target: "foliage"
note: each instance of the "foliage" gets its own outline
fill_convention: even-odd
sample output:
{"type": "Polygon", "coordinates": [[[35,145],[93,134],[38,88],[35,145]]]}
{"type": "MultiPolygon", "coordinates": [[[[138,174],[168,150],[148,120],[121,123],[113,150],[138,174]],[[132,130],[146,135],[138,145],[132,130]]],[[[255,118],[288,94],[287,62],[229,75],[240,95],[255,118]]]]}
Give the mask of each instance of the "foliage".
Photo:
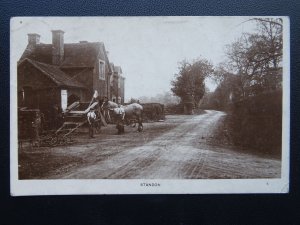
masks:
{"type": "Polygon", "coordinates": [[[196,107],[203,96],[205,92],[205,82],[204,84],[205,79],[212,74],[213,70],[213,66],[208,60],[204,59],[198,59],[191,63],[190,63],[185,60],[179,63],[179,73],[175,75],[175,79],[171,83],[172,87],[171,90],[174,94],[180,98],[182,102],[187,102],[191,103],[196,107]]]}
{"type": "Polygon", "coordinates": [[[231,140],[234,145],[258,150],[261,153],[280,155],[282,129],[281,125],[282,111],[282,54],[283,49],[282,36],[282,19],[277,19],[257,18],[249,21],[255,22],[257,26],[256,32],[252,33],[245,33],[237,40],[226,47],[227,60],[217,66],[214,71],[213,76],[214,80],[219,84],[214,92],[205,95],[202,107],[228,111],[228,115],[226,125],[226,134],[231,140]]]}
{"type": "Polygon", "coordinates": [[[228,134],[231,140],[234,145],[252,149],[264,153],[280,156],[281,151],[282,129],[282,90],[275,90],[277,91],[263,93],[259,95],[247,98],[243,101],[233,103],[231,107],[231,113],[229,113],[228,134]]]}
{"type": "Polygon", "coordinates": [[[256,22],[256,31],[253,33],[243,33],[241,37],[230,45],[226,46],[226,51],[227,59],[216,67],[213,74],[211,77],[218,85],[214,93],[208,94],[205,97],[205,106],[221,110],[225,110],[229,103],[246,99],[252,96],[256,96],[263,93],[281,89],[282,75],[282,50],[283,46],[282,39],[282,19],[261,19],[257,18],[246,22],[256,22]]]}
{"type": "Polygon", "coordinates": [[[206,101],[206,107],[219,110],[227,110],[230,103],[238,100],[236,96],[239,96],[240,92],[239,86],[238,84],[240,83],[239,80],[240,77],[232,74],[227,73],[223,80],[218,86],[213,93],[210,93],[206,94],[205,98],[207,98],[206,101]]]}
{"type": "Polygon", "coordinates": [[[230,72],[238,75],[240,84],[241,97],[244,98],[262,93],[266,91],[275,90],[281,87],[282,73],[282,50],[283,46],[282,39],[282,19],[253,19],[257,24],[257,30],[254,34],[245,33],[235,42],[227,46],[227,52],[228,60],[227,64],[230,65],[230,72]]]}
{"type": "Polygon", "coordinates": [[[139,100],[134,98],[131,98],[128,103],[131,103],[129,104],[134,103],[139,103],[139,100]]]}

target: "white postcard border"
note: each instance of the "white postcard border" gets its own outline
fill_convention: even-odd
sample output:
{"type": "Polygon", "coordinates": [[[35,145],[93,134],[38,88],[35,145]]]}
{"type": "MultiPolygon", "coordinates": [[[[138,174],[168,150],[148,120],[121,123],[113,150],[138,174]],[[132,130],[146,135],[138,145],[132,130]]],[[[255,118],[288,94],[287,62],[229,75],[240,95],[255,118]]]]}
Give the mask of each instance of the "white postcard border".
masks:
{"type": "MultiPolygon", "coordinates": [[[[152,179],[154,180],[132,179],[117,180],[109,179],[81,179],[75,180],[71,179],[51,180],[18,180],[18,150],[17,127],[17,59],[15,52],[15,43],[17,39],[12,31],[10,34],[10,46],[11,50],[10,55],[10,172],[11,196],[42,195],[73,195],[84,194],[88,195],[93,194],[201,194],[224,193],[288,193],[289,189],[289,185],[290,137],[290,25],[289,18],[283,16],[283,26],[284,30],[283,35],[283,100],[282,133],[282,154],[281,175],[281,179],[218,179],[168,180],[152,179]]],[[[22,17],[16,17],[11,19],[11,30],[14,23],[22,17]]]]}

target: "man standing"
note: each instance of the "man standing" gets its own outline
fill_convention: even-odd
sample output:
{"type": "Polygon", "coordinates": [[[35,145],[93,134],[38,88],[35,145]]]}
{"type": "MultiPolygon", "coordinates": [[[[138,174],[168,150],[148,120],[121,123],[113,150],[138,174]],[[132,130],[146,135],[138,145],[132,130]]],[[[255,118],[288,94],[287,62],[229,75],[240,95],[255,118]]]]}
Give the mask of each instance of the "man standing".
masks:
{"type": "Polygon", "coordinates": [[[53,123],[53,127],[54,129],[58,129],[62,124],[62,111],[61,107],[60,107],[56,104],[54,104],[52,108],[53,123]]]}
{"type": "Polygon", "coordinates": [[[89,126],[89,136],[92,138],[94,138],[94,128],[96,117],[95,111],[94,108],[91,108],[87,115],[88,122],[89,126]]]}
{"type": "Polygon", "coordinates": [[[123,107],[119,104],[118,103],[118,107],[114,109],[114,112],[117,118],[117,124],[116,128],[118,129],[118,134],[124,133],[124,123],[125,111],[123,107]]]}

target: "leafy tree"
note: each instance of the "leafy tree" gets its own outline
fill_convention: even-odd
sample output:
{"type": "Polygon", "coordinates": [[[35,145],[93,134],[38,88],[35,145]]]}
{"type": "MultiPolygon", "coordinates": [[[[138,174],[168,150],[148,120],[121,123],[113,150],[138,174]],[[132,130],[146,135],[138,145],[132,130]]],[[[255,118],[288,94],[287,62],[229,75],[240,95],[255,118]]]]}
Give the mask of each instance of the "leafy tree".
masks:
{"type": "Polygon", "coordinates": [[[205,92],[205,82],[204,84],[205,79],[212,74],[213,70],[213,66],[208,60],[204,59],[199,59],[190,63],[185,60],[179,63],[179,70],[178,74],[175,74],[175,79],[171,83],[172,87],[171,90],[176,96],[180,97],[181,101],[187,103],[191,103],[197,107],[199,102],[203,96],[205,92]]]}
{"type": "Polygon", "coordinates": [[[201,101],[201,107],[219,110],[227,110],[227,107],[229,103],[239,100],[239,96],[241,95],[240,85],[241,81],[240,78],[242,77],[231,73],[225,68],[223,64],[221,64],[216,67],[211,78],[216,81],[218,85],[214,92],[211,93],[206,91],[205,95],[201,101]]]}
{"type": "Polygon", "coordinates": [[[138,103],[139,101],[139,100],[131,97],[131,100],[130,98],[129,103],[138,103]]]}
{"type": "Polygon", "coordinates": [[[283,45],[282,40],[282,19],[260,19],[258,18],[253,20],[257,23],[257,30],[254,34],[245,33],[238,40],[227,47],[227,52],[228,60],[227,64],[231,66],[231,72],[240,76],[240,88],[242,97],[246,97],[250,95],[254,95],[269,90],[273,90],[281,87],[282,73],[282,49],[283,45]]]}
{"type": "Polygon", "coordinates": [[[225,121],[226,132],[233,144],[249,148],[272,152],[280,152],[282,131],[281,127],[282,107],[282,94],[281,90],[282,70],[282,52],[283,48],[282,37],[282,19],[277,19],[258,18],[249,20],[255,22],[257,26],[256,32],[252,33],[245,33],[236,41],[227,47],[227,60],[216,67],[212,77],[219,84],[215,91],[206,95],[203,107],[227,111],[229,116],[225,121]]]}

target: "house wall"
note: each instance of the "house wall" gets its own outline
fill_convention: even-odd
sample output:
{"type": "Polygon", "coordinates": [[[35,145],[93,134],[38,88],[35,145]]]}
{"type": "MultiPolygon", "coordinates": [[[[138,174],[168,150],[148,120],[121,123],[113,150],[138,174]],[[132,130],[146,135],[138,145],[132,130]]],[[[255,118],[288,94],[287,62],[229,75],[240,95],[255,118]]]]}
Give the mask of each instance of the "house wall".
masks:
{"type": "Polygon", "coordinates": [[[94,73],[93,68],[84,68],[86,69],[78,68],[63,68],[62,70],[67,74],[71,76],[71,77],[75,76],[77,77],[73,79],[75,79],[86,86],[88,90],[72,89],[69,90],[70,92],[68,92],[68,97],[73,93],[73,91],[75,95],[79,96],[81,101],[85,102],[90,101],[91,97],[92,98],[94,91],[93,93],[94,87],[93,88],[94,83],[93,81],[94,77],[94,73]]]}
{"type": "Polygon", "coordinates": [[[100,97],[108,96],[109,98],[110,94],[110,87],[108,90],[109,84],[108,86],[110,77],[108,72],[109,70],[107,66],[107,63],[105,63],[105,78],[104,80],[99,78],[99,70],[100,72],[99,60],[96,60],[95,65],[94,63],[94,68],[63,68],[62,70],[66,73],[71,76],[71,77],[76,76],[76,80],[82,83],[86,86],[88,90],[82,93],[82,98],[81,100],[85,102],[90,101],[93,95],[95,90],[97,90],[100,97]]]}
{"type": "MultiPolygon", "coordinates": [[[[95,67],[93,71],[93,81],[92,90],[91,88],[92,94],[96,89],[98,92],[99,96],[107,96],[107,93],[106,80],[103,80],[99,78],[99,62],[97,63],[96,61],[95,66],[95,67]]],[[[105,69],[106,71],[106,68],[105,69]]]]}
{"type": "Polygon", "coordinates": [[[93,72],[93,93],[96,89],[98,92],[100,97],[107,97],[111,100],[110,80],[111,73],[110,75],[109,70],[109,62],[105,58],[101,58],[99,55],[95,63],[95,66],[93,72]],[[100,70],[100,66],[99,61],[101,60],[105,62],[105,79],[100,79],[99,76],[100,70]]]}
{"type": "Polygon", "coordinates": [[[18,107],[26,107],[32,109],[40,109],[42,113],[47,114],[49,114],[50,108],[54,106],[55,104],[59,106],[60,106],[61,102],[61,89],[57,88],[53,88],[41,89],[37,90],[33,89],[29,90],[29,89],[25,88],[24,99],[22,91],[18,91],[18,107]]]}
{"type": "Polygon", "coordinates": [[[125,100],[125,78],[123,77],[121,77],[120,82],[120,88],[119,95],[121,98],[121,104],[124,104],[125,100]]]}
{"type": "Polygon", "coordinates": [[[121,104],[124,104],[124,93],[125,89],[124,86],[125,82],[124,77],[121,76],[118,72],[114,72],[113,78],[114,76],[113,82],[111,86],[111,96],[116,98],[118,100],[120,97],[121,99],[121,104]]]}
{"type": "Polygon", "coordinates": [[[61,105],[61,89],[59,88],[53,88],[49,89],[44,89],[36,91],[37,104],[35,108],[37,108],[41,110],[44,114],[47,114],[51,112],[51,109],[54,105],[62,106],[61,105]],[[50,112],[48,112],[49,110],[50,112]]]}
{"type": "Polygon", "coordinates": [[[112,90],[112,94],[117,100],[119,96],[118,80],[119,77],[117,72],[115,72],[113,76],[113,81],[112,90]]]}
{"type": "Polygon", "coordinates": [[[106,93],[105,97],[106,95],[109,99],[110,100],[111,100],[110,95],[111,97],[111,91],[110,80],[112,75],[110,71],[110,65],[108,60],[106,60],[105,69],[105,76],[106,78],[105,83],[106,93]]]}

